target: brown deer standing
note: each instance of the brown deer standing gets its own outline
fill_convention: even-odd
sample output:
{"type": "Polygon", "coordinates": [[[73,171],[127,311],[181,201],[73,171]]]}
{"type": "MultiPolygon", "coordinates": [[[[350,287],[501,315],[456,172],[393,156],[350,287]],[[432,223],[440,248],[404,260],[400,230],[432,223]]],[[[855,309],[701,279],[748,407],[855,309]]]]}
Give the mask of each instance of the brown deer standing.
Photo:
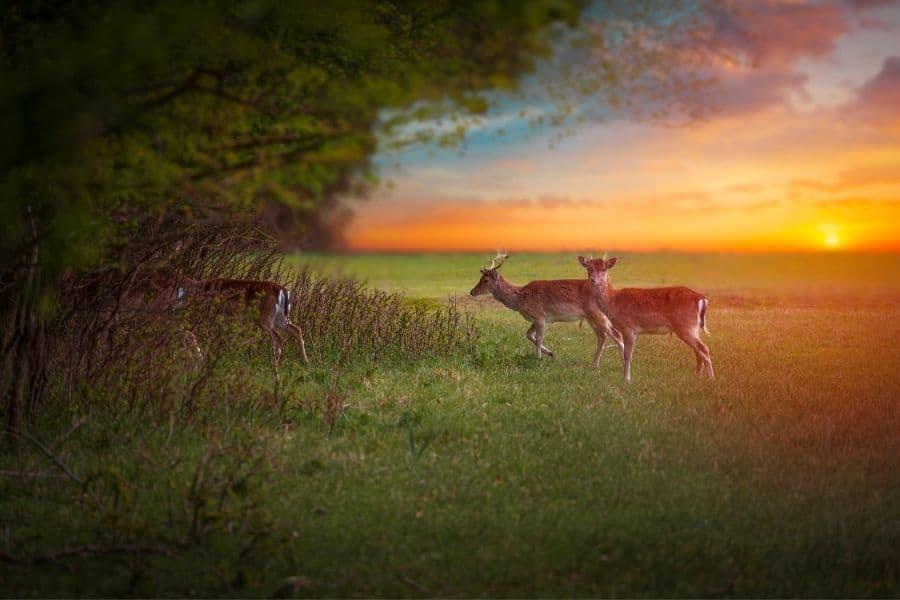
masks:
{"type": "Polygon", "coordinates": [[[700,330],[707,332],[706,317],[709,300],[702,295],[686,287],[634,288],[614,289],[610,283],[608,271],[616,264],[617,258],[586,259],[578,255],[578,261],[588,270],[588,276],[597,304],[621,333],[624,341],[623,357],[625,380],[631,381],[630,364],[637,334],[662,334],[673,332],[693,350],[696,356],[696,374],[701,377],[706,370],[711,380],[714,375],[709,349],[700,339],[700,330]]]}
{"type": "Polygon", "coordinates": [[[488,266],[480,269],[482,276],[478,283],[469,293],[474,296],[490,293],[505,306],[519,313],[532,324],[525,336],[534,344],[539,359],[545,354],[553,357],[553,352],[543,344],[546,324],[559,321],[577,321],[583,318],[589,322],[597,337],[597,345],[592,367],[598,367],[606,336],[611,336],[621,350],[623,346],[622,337],[598,308],[589,282],[585,280],[563,280],[533,281],[523,286],[511,284],[499,274],[498,270],[509,255],[499,253],[488,266]]]}
{"type": "Polygon", "coordinates": [[[298,345],[304,364],[309,364],[301,328],[289,320],[292,307],[290,291],[275,282],[264,281],[225,279],[196,280],[192,280],[186,284],[188,290],[233,314],[242,311],[251,311],[257,318],[256,323],[271,337],[276,365],[282,353],[285,338],[280,331],[285,331],[298,345]]]}

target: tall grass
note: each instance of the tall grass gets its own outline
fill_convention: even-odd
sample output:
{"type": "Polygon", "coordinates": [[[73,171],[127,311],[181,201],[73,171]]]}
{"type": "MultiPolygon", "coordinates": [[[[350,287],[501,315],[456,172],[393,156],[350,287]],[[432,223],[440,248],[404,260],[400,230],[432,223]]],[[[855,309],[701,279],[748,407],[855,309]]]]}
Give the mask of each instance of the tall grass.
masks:
{"type": "Polygon", "coordinates": [[[471,314],[453,303],[433,309],[422,303],[409,304],[401,293],[391,293],[369,289],[350,278],[329,277],[317,274],[308,268],[303,268],[291,284],[292,296],[296,299],[294,309],[308,339],[325,356],[336,356],[342,361],[352,356],[357,357],[419,359],[426,357],[460,353],[473,354],[478,336],[478,330],[471,314]]]}
{"type": "Polygon", "coordinates": [[[50,380],[55,400],[95,409],[102,405],[116,411],[145,411],[148,407],[193,412],[208,388],[234,390],[229,396],[252,398],[256,393],[240,383],[252,379],[241,372],[250,363],[235,358],[235,349],[258,350],[267,348],[260,331],[253,327],[254,314],[242,319],[224,313],[205,299],[175,302],[171,297],[161,300],[153,279],[161,273],[173,278],[227,278],[278,282],[292,291],[293,303],[292,319],[303,327],[314,360],[321,364],[363,356],[374,362],[385,359],[419,359],[430,356],[473,352],[478,333],[471,315],[452,304],[432,309],[406,302],[402,294],[371,290],[351,279],[321,276],[306,268],[298,273],[284,268],[281,256],[263,235],[251,230],[216,228],[176,240],[154,241],[135,240],[121,248],[119,267],[68,278],[63,296],[69,303],[55,327],[49,355],[53,372],[61,375],[50,380]],[[194,332],[205,352],[202,361],[193,360],[185,348],[184,332],[194,332]],[[232,382],[219,381],[229,373],[232,382]]]}

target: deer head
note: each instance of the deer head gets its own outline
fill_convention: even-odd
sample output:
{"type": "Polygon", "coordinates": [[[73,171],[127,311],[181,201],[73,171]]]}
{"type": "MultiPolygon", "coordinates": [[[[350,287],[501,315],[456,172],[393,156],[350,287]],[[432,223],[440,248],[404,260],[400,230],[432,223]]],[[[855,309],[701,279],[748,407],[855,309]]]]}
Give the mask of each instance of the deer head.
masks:
{"type": "Polygon", "coordinates": [[[500,277],[497,271],[504,262],[509,256],[509,254],[499,253],[491,260],[491,264],[480,269],[482,275],[479,281],[476,285],[470,292],[470,296],[476,296],[484,294],[491,293],[500,277]]]}
{"type": "Polygon", "coordinates": [[[588,277],[593,286],[604,286],[608,284],[608,271],[617,263],[617,257],[606,259],[605,257],[596,259],[590,258],[586,259],[582,256],[578,256],[579,263],[586,268],[588,272],[588,277]]]}

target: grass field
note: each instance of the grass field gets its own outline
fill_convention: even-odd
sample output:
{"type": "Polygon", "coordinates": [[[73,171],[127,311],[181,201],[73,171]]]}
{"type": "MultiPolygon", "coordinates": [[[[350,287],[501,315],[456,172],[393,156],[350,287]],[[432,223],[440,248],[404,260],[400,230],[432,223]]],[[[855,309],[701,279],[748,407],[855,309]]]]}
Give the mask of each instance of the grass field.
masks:
{"type": "MultiPolygon", "coordinates": [[[[573,324],[552,324],[545,341],[557,357],[538,361],[525,337],[526,321],[489,298],[467,297],[489,255],[290,256],[289,264],[354,275],[379,287],[438,304],[455,295],[473,312],[482,332],[475,352],[410,361],[368,359],[344,368],[336,391],[334,358],[316,354],[316,339],[307,340],[312,366],[304,368],[294,353],[285,358],[281,411],[269,396],[265,353],[240,358],[256,370],[258,402],[212,404],[189,421],[156,422],[131,415],[96,415],[51,450],[83,484],[75,484],[33,447],[1,458],[0,549],[10,556],[35,556],[30,565],[0,560],[0,596],[232,595],[237,596],[899,596],[900,581],[900,256],[839,254],[758,256],[625,254],[611,274],[615,286],[687,284],[711,297],[709,344],[717,376],[713,383],[694,379],[692,353],[671,335],[638,338],[630,384],[624,383],[618,354],[608,348],[597,371],[590,369],[594,334],[573,324]],[[114,500],[92,510],[87,475],[113,483],[114,500]],[[63,550],[99,544],[112,551],[73,556],[63,550]],[[11,476],[28,470],[41,476],[11,476]]],[[[586,276],[573,255],[514,255],[502,269],[511,281],[586,276]]],[[[80,415],[49,409],[31,425],[36,440],[58,440],[80,415]]]]}

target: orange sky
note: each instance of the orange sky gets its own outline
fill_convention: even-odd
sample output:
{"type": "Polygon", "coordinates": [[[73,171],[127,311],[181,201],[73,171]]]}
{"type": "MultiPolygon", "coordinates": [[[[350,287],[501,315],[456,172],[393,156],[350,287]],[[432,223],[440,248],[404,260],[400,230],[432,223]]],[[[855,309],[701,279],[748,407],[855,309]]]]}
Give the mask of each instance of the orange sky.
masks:
{"type": "Polygon", "coordinates": [[[383,164],[401,163],[401,170],[384,169],[393,186],[362,202],[350,202],[357,214],[346,233],[351,250],[558,250],[591,249],[718,251],[825,250],[900,250],[900,3],[857,3],[837,0],[812,3],[775,0],[761,4],[745,27],[773,34],[756,37],[745,65],[722,67],[715,110],[702,122],[681,128],[615,119],[584,124],[552,149],[547,144],[552,132],[515,134],[521,106],[501,106],[472,128],[466,153],[419,148],[384,158],[383,164]],[[500,126],[514,135],[497,136],[500,126]]]}

